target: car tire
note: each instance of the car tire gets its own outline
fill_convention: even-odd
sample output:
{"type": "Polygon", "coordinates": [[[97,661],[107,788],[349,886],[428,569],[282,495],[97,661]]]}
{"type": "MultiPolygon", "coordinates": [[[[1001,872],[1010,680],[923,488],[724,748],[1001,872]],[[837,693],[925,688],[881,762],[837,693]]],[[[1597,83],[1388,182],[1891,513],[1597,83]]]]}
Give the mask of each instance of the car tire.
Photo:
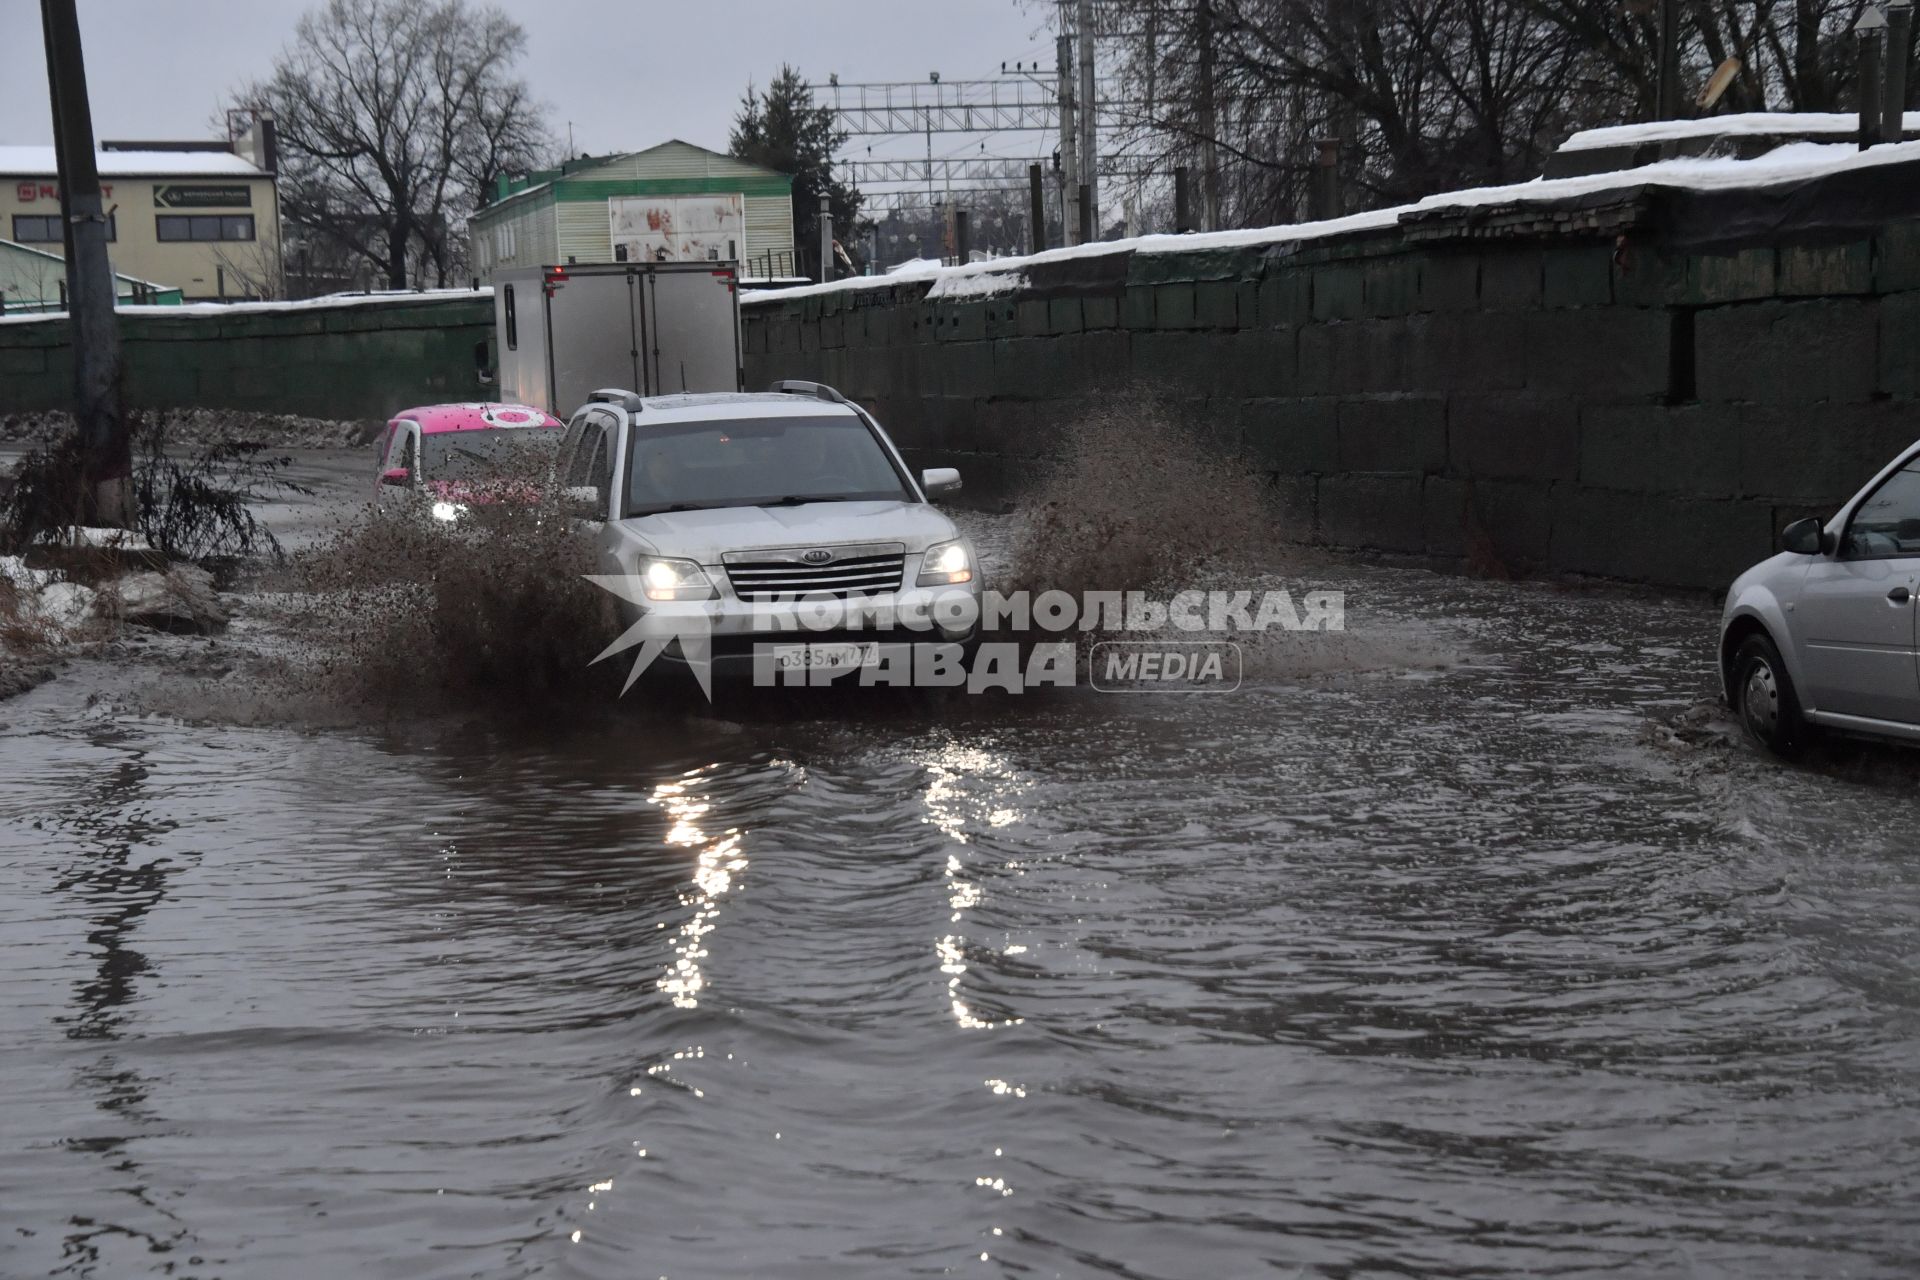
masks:
{"type": "Polygon", "coordinates": [[[1793,683],[1776,645],[1766,634],[1748,636],[1734,655],[1732,690],[1734,701],[1733,709],[1748,733],[1765,748],[1784,759],[1796,759],[1805,749],[1813,733],[1806,722],[1793,683]]]}

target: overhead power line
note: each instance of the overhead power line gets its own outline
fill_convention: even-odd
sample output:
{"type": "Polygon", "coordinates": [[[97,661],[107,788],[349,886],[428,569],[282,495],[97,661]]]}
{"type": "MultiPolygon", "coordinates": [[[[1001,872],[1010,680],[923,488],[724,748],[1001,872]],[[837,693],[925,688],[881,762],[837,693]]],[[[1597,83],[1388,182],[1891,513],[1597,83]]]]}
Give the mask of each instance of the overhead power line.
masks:
{"type": "MultiPolygon", "coordinates": [[[[926,160],[919,158],[844,160],[839,163],[842,171],[862,188],[891,184],[964,183],[1000,179],[1025,184],[1027,166],[1037,160],[1047,163],[1043,157],[977,156],[926,160]]],[[[1155,157],[1140,154],[1101,156],[1100,171],[1102,177],[1135,176],[1154,172],[1157,167],[1155,157]]]]}
{"type": "Polygon", "coordinates": [[[866,216],[916,208],[943,207],[951,203],[965,207],[982,197],[998,195],[1008,197],[1010,201],[1027,193],[1027,186],[1023,183],[1016,185],[980,184],[940,191],[932,195],[922,190],[902,188],[863,194],[862,214],[866,216]]]}
{"type": "Polygon", "coordinates": [[[999,79],[939,82],[872,82],[810,86],[816,103],[834,112],[837,126],[852,136],[970,132],[1040,131],[1057,127],[1057,104],[1044,88],[1021,76],[999,79]]]}
{"type": "MultiPolygon", "coordinates": [[[[1023,76],[975,80],[833,83],[808,85],[816,104],[835,113],[837,126],[852,136],[1056,131],[1060,111],[1053,88],[1023,76]]],[[[1101,101],[1101,110],[1137,108],[1143,104],[1101,101]]]]}

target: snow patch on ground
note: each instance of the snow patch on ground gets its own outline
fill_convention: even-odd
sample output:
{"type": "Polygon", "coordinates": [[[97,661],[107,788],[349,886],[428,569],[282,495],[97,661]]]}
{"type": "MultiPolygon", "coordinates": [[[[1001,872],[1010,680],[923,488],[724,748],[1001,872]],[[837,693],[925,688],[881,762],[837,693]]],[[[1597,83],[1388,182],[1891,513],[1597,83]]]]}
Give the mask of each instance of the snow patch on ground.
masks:
{"type": "Polygon", "coordinates": [[[97,594],[87,586],[63,580],[53,571],[29,568],[20,556],[0,556],[0,578],[12,589],[17,619],[33,624],[50,633],[46,639],[59,640],[80,627],[92,614],[97,594]]]}
{"type": "MultiPolygon", "coordinates": [[[[214,409],[163,409],[143,411],[143,417],[159,426],[169,449],[208,446],[227,443],[254,442],[280,447],[333,448],[360,444],[377,429],[374,423],[214,409]]],[[[73,426],[71,415],[61,410],[29,413],[0,413],[0,443],[49,444],[71,433],[73,426]]]]}

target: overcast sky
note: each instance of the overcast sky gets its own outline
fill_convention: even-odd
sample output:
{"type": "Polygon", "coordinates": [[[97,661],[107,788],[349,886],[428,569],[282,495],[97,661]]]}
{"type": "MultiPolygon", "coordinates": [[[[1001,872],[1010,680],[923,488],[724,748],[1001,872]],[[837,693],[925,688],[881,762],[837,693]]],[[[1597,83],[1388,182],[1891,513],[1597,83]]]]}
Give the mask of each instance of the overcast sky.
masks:
{"type": "MultiPolygon", "coordinates": [[[[749,79],[764,84],[785,60],[814,80],[920,80],[937,70],[946,80],[998,74],[1002,61],[1052,61],[1052,38],[1041,26],[1046,6],[1031,0],[562,0],[497,0],[528,31],[528,54],[520,69],[551,108],[551,119],[563,140],[570,120],[576,149],[594,154],[639,149],[673,137],[724,151],[734,108],[749,79]]],[[[80,7],[96,136],[105,139],[204,138],[232,86],[266,72],[308,4],[292,0],[81,0],[80,7]]],[[[14,52],[0,85],[0,143],[48,143],[51,135],[38,3],[28,0],[0,1],[0,48],[14,52]]],[[[1040,154],[1040,138],[1028,133],[989,140],[996,154],[1040,154]]],[[[934,137],[936,155],[978,149],[980,139],[934,137]]]]}

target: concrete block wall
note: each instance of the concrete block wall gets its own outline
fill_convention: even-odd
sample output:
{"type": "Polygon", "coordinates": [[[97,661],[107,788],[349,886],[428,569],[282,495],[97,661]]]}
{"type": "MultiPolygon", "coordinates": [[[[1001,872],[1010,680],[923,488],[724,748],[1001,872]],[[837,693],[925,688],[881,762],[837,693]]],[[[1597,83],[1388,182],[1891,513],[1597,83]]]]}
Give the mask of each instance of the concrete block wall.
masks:
{"type": "Polygon", "coordinates": [[[981,299],[929,299],[925,282],[748,302],[744,333],[749,386],[788,376],[826,381],[876,410],[916,465],[959,465],[974,493],[1013,493],[1038,470],[1060,423],[1095,397],[1151,387],[1270,474],[1292,500],[1296,533],[1309,540],[1459,561],[1492,557],[1514,573],[1573,572],[1684,587],[1723,588],[1738,570],[1770,553],[1778,527],[1808,512],[1831,511],[1920,430],[1920,222],[1891,225],[1840,244],[1787,244],[1714,253],[1662,250],[1654,234],[1410,242],[1395,231],[1294,248],[1118,255],[1101,270],[1080,259],[1074,282],[1049,284],[1040,265],[1022,291],[981,299]]]}
{"type": "MultiPolygon", "coordinates": [[[[383,419],[395,410],[421,403],[477,398],[487,393],[476,374],[475,346],[492,338],[492,304],[488,294],[269,308],[186,309],[167,316],[148,310],[121,313],[126,401],[133,408],[204,407],[303,415],[334,419],[383,419]]],[[[67,320],[61,317],[0,323],[0,414],[65,408],[71,403],[73,370],[67,320]]]]}

